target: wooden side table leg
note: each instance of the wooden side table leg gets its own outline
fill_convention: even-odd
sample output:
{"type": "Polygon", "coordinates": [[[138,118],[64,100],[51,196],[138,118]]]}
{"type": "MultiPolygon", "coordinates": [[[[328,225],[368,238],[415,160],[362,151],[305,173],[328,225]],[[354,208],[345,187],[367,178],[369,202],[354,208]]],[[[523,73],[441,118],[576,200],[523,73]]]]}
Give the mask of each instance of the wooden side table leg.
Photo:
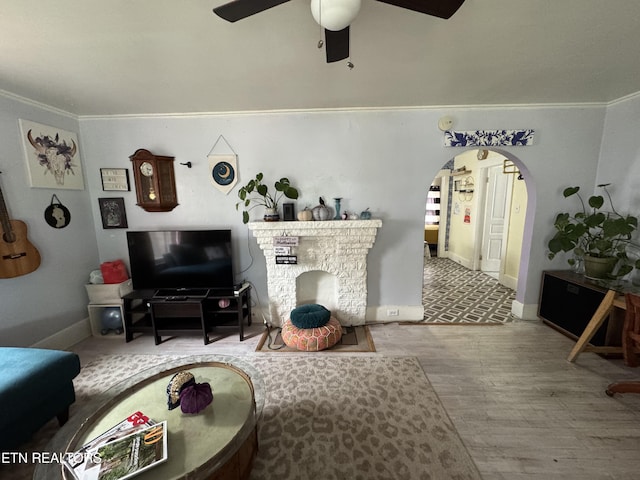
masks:
{"type": "Polygon", "coordinates": [[[584,349],[595,333],[607,317],[613,306],[613,302],[617,294],[614,290],[608,290],[599,306],[571,351],[567,359],[570,362],[574,362],[577,357],[584,349]]]}

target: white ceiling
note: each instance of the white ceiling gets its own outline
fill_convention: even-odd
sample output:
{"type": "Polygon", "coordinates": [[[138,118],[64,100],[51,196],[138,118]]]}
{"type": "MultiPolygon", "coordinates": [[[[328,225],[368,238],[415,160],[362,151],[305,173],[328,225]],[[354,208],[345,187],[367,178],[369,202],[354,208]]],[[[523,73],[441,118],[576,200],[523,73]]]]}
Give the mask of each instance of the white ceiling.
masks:
{"type": "Polygon", "coordinates": [[[95,115],[211,112],[331,108],[607,102],[640,91],[640,0],[468,0],[450,20],[442,20],[371,0],[364,0],[360,13],[351,26],[351,60],[356,66],[351,71],[344,61],[328,65],[317,45],[321,31],[311,16],[308,0],[294,0],[231,25],[211,12],[225,0],[0,0],[0,89],[82,116],[95,115]]]}

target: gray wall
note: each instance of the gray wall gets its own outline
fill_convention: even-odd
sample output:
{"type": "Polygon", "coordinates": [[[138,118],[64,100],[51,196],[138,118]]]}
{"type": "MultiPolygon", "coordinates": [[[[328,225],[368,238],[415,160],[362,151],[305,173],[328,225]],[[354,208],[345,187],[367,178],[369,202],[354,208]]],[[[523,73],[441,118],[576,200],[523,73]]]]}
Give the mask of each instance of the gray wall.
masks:
{"type": "Polygon", "coordinates": [[[637,136],[640,100],[634,97],[609,106],[584,106],[371,110],[148,117],[76,118],[13,98],[0,97],[0,166],[3,189],[12,216],[27,222],[31,241],[40,249],[44,262],[34,274],[0,281],[0,345],[30,345],[86,319],[86,296],[84,288],[89,272],[103,261],[127,257],[124,230],[103,230],[98,213],[97,198],[124,196],[130,230],[174,227],[231,228],[234,234],[237,272],[253,265],[241,276],[254,282],[263,304],[266,300],[266,273],[263,257],[235,209],[237,188],[225,197],[209,183],[207,155],[220,135],[224,136],[239,157],[240,182],[245,182],[260,170],[271,181],[287,175],[302,192],[296,208],[316,205],[320,194],[332,205],[332,197],[343,196],[343,210],[358,212],[367,207],[384,223],[370,255],[369,305],[382,306],[419,307],[421,302],[424,206],[427,188],[440,167],[463,150],[445,147],[436,121],[443,115],[453,116],[456,130],[511,128],[532,128],[537,131],[534,146],[500,149],[520,164],[525,174],[529,197],[528,224],[517,301],[534,309],[537,302],[541,270],[548,268],[567,268],[563,259],[546,261],[546,241],[551,235],[550,223],[563,202],[561,191],[567,185],[595,186],[596,178],[622,185],[617,193],[628,206],[637,205],[637,190],[628,172],[639,172],[637,136]],[[86,189],[82,191],[33,189],[28,186],[18,128],[19,117],[78,132],[84,167],[86,189]],[[147,213],[135,205],[135,191],[119,195],[101,191],[99,167],[132,167],[128,158],[139,148],[147,148],[154,153],[175,156],[179,206],[171,213],[147,213]],[[73,218],[68,228],[54,231],[41,217],[54,192],[70,210],[73,218]],[[187,161],[195,163],[192,170],[178,164],[187,161]]]}
{"type": "MultiPolygon", "coordinates": [[[[84,286],[88,279],[89,271],[99,266],[95,232],[90,205],[91,199],[88,190],[70,190],[30,188],[20,135],[18,119],[25,119],[75,132],[79,131],[78,121],[70,116],[0,95],[0,165],[2,188],[11,217],[26,222],[28,229],[28,239],[40,252],[42,259],[40,267],[30,274],[10,279],[0,279],[0,345],[21,346],[28,345],[54,334],[87,316],[86,307],[87,298],[84,286]],[[71,221],[65,229],[54,229],[45,222],[43,214],[54,193],[71,214],[71,221]]],[[[80,155],[86,160],[82,140],[79,136],[80,155]]]]}
{"type": "MultiPolygon", "coordinates": [[[[608,189],[611,193],[616,209],[623,214],[628,213],[640,218],[640,134],[640,96],[635,96],[624,101],[617,102],[608,108],[605,123],[605,127],[596,184],[612,183],[608,189]]],[[[640,248],[627,250],[635,259],[640,258],[640,248]]],[[[636,271],[631,274],[636,282],[640,277],[640,272],[636,271]]],[[[637,231],[635,236],[636,244],[640,246],[640,232],[637,231]]],[[[597,194],[602,194],[602,189],[596,188],[597,194]]]]}
{"type": "Polygon", "coordinates": [[[613,104],[607,109],[602,146],[597,174],[597,184],[609,183],[613,184],[609,189],[612,193],[616,208],[622,212],[627,212],[640,216],[640,134],[640,95],[624,100],[613,104]]]}
{"type": "MultiPolygon", "coordinates": [[[[401,306],[417,307],[421,305],[424,206],[427,189],[438,169],[461,150],[443,147],[443,134],[437,128],[437,119],[447,113],[455,118],[455,129],[533,128],[537,132],[534,146],[503,148],[503,152],[521,162],[526,170],[532,221],[522,260],[528,265],[529,254],[534,260],[519,285],[518,298],[522,304],[536,305],[541,270],[550,266],[545,259],[545,240],[563,187],[575,183],[594,185],[605,111],[601,106],[571,107],[373,110],[160,117],[86,118],[81,121],[81,133],[88,152],[87,173],[91,183],[93,200],[100,195],[98,168],[111,166],[130,167],[129,157],[137,148],[146,148],[157,154],[176,156],[176,163],[193,161],[193,170],[177,165],[176,170],[180,206],[170,213],[147,213],[136,206],[134,192],[124,195],[131,229],[146,229],[168,227],[232,227],[239,256],[237,270],[250,264],[248,248],[255,259],[252,268],[243,275],[255,284],[262,299],[266,299],[266,279],[264,259],[241,221],[240,213],[235,210],[236,189],[225,197],[210,184],[206,156],[221,134],[239,156],[240,181],[245,182],[260,170],[272,181],[286,175],[302,192],[296,208],[316,205],[320,194],[331,204],[332,197],[343,197],[342,209],[360,211],[368,206],[383,223],[378,239],[370,254],[369,306],[401,306]]],[[[127,257],[124,232],[102,231],[96,220],[101,261],[127,257]]],[[[566,264],[556,263],[555,268],[564,268],[566,264]]]]}

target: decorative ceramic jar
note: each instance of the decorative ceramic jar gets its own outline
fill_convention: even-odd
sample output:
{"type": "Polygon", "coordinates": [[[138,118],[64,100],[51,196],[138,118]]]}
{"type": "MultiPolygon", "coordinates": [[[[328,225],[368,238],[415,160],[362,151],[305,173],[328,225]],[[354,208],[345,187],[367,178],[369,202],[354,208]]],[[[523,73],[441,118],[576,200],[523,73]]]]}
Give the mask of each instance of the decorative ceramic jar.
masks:
{"type": "Polygon", "coordinates": [[[334,219],[335,220],[340,220],[341,218],[341,211],[340,213],[341,207],[341,202],[342,198],[334,198],[335,205],[335,209],[336,213],[334,219]]]}
{"type": "Polygon", "coordinates": [[[280,217],[277,209],[275,208],[265,208],[264,219],[265,223],[266,222],[280,221],[280,217]]]}

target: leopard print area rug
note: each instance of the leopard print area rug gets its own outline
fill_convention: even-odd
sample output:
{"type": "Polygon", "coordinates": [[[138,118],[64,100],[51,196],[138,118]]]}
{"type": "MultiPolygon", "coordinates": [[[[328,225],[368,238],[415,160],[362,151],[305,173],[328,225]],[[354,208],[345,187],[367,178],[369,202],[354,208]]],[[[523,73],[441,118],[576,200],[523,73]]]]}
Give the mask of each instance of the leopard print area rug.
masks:
{"type": "MultiPolygon", "coordinates": [[[[480,479],[478,471],[417,360],[412,357],[385,357],[374,355],[301,356],[296,354],[267,355],[255,354],[235,358],[250,367],[262,378],[256,384],[265,391],[256,393],[257,403],[262,409],[259,421],[259,450],[252,469],[251,479],[344,480],[401,480],[480,479]]],[[[125,377],[157,365],[162,365],[178,360],[190,363],[195,357],[143,355],[115,355],[100,357],[84,367],[74,382],[78,399],[71,409],[71,415],[91,402],[103,397],[102,393],[125,377]]],[[[52,420],[20,451],[33,452],[46,451],[48,443],[59,428],[52,420]]],[[[34,464],[0,464],[0,478],[28,479],[33,475],[34,464]]],[[[197,357],[198,361],[226,361],[233,357],[209,355],[197,357]]]]}

